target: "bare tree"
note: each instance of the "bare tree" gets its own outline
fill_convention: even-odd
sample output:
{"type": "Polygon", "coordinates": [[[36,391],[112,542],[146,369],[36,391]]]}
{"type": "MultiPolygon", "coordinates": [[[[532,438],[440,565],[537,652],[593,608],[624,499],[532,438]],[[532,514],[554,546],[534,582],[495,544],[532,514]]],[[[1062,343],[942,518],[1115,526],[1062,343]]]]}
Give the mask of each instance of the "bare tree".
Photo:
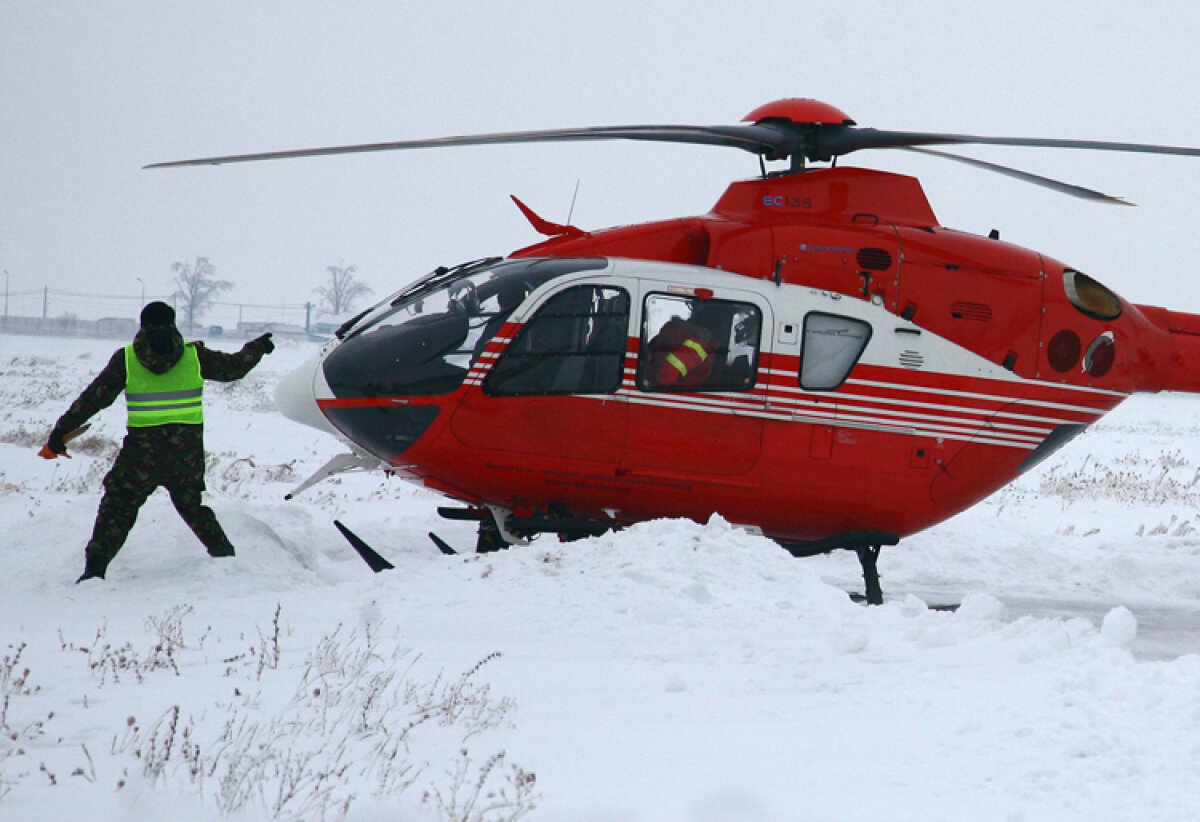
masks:
{"type": "Polygon", "coordinates": [[[198,317],[202,316],[211,305],[217,295],[233,288],[233,282],[215,279],[215,268],[206,257],[197,257],[194,263],[177,262],[172,265],[178,290],[174,294],[180,309],[186,320],[186,328],[193,328],[198,317]]]}
{"type": "Polygon", "coordinates": [[[313,290],[321,299],[319,309],[334,316],[349,312],[357,299],[372,294],[372,289],[364,283],[355,279],[356,266],[329,266],[327,270],[330,276],[327,284],[313,290]]]}

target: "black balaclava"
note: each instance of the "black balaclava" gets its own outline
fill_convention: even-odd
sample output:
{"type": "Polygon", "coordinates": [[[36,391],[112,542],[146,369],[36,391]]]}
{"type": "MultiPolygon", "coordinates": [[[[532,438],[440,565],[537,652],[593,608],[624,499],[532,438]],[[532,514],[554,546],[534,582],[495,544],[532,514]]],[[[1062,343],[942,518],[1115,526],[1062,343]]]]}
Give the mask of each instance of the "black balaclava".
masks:
{"type": "Polygon", "coordinates": [[[146,305],[141,314],[140,321],[146,336],[147,343],[154,353],[163,356],[170,354],[175,345],[175,336],[177,332],[175,325],[175,312],[172,307],[161,301],[155,301],[146,305]]]}

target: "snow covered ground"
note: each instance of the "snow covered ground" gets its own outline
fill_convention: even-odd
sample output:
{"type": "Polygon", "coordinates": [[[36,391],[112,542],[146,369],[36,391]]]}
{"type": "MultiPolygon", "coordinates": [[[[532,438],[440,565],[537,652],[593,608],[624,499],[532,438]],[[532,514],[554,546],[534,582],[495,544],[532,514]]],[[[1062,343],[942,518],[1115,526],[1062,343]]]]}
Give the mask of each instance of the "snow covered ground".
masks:
{"type": "Polygon", "coordinates": [[[550,540],[487,556],[444,557],[425,536],[432,529],[460,547],[474,544],[471,525],[439,520],[433,494],[377,475],[346,475],[285,502],[282,495],[340,449],[335,440],[282,419],[273,409],[272,386],[312,348],[285,342],[247,380],[206,390],[209,499],[240,553],[233,560],[210,560],[160,491],[152,496],[106,581],[76,585],[104,474],[124,429],[120,404],[101,414],[71,460],[43,461],[34,456],[52,423],[100,368],[118,342],[0,336],[0,819],[345,819],[354,820],[840,820],[1193,820],[1200,809],[1200,398],[1136,396],[1037,470],[968,512],[882,553],[884,607],[852,604],[845,591],[862,589],[857,562],[849,553],[803,560],[722,523],[654,522],[611,536],[564,545],[550,540]],[[338,517],[394,562],[396,570],[373,576],[330,524],[338,517]],[[956,613],[926,606],[961,601],[956,613]]]}

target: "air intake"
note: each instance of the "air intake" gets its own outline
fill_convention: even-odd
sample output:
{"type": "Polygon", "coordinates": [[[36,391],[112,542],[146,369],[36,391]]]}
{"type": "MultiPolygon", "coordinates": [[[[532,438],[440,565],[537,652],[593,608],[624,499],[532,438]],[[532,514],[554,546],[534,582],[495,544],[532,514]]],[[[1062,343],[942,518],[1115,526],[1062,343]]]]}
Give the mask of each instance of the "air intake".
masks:
{"type": "Polygon", "coordinates": [[[885,271],[892,267],[892,255],[886,250],[878,248],[862,248],[857,253],[857,263],[860,268],[873,271],[885,271]]]}
{"type": "Polygon", "coordinates": [[[992,316],[992,310],[989,305],[977,303],[960,301],[956,301],[951,306],[951,315],[956,319],[961,319],[979,321],[985,322],[990,320],[992,316]]]}

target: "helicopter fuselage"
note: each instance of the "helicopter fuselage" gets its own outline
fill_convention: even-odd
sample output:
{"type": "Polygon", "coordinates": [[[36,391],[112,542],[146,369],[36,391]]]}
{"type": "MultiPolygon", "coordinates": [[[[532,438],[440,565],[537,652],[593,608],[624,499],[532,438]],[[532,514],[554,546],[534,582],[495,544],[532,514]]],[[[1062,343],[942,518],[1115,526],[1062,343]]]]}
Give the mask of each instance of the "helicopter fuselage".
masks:
{"type": "Polygon", "coordinates": [[[735,183],[708,215],[588,233],[573,229],[504,258],[433,273],[351,323],[279,391],[281,409],[289,416],[329,430],[400,475],[474,506],[524,516],[550,513],[617,526],[668,515],[704,520],[714,513],[786,543],[805,543],[862,531],[902,537],[947,518],[1015,478],[1136,391],[1197,390],[1200,317],[1127,303],[1083,273],[1029,250],[939,227],[916,179],[863,169],[838,168],[735,183]],[[693,332],[699,362],[663,365],[670,337],[693,332]]]}

